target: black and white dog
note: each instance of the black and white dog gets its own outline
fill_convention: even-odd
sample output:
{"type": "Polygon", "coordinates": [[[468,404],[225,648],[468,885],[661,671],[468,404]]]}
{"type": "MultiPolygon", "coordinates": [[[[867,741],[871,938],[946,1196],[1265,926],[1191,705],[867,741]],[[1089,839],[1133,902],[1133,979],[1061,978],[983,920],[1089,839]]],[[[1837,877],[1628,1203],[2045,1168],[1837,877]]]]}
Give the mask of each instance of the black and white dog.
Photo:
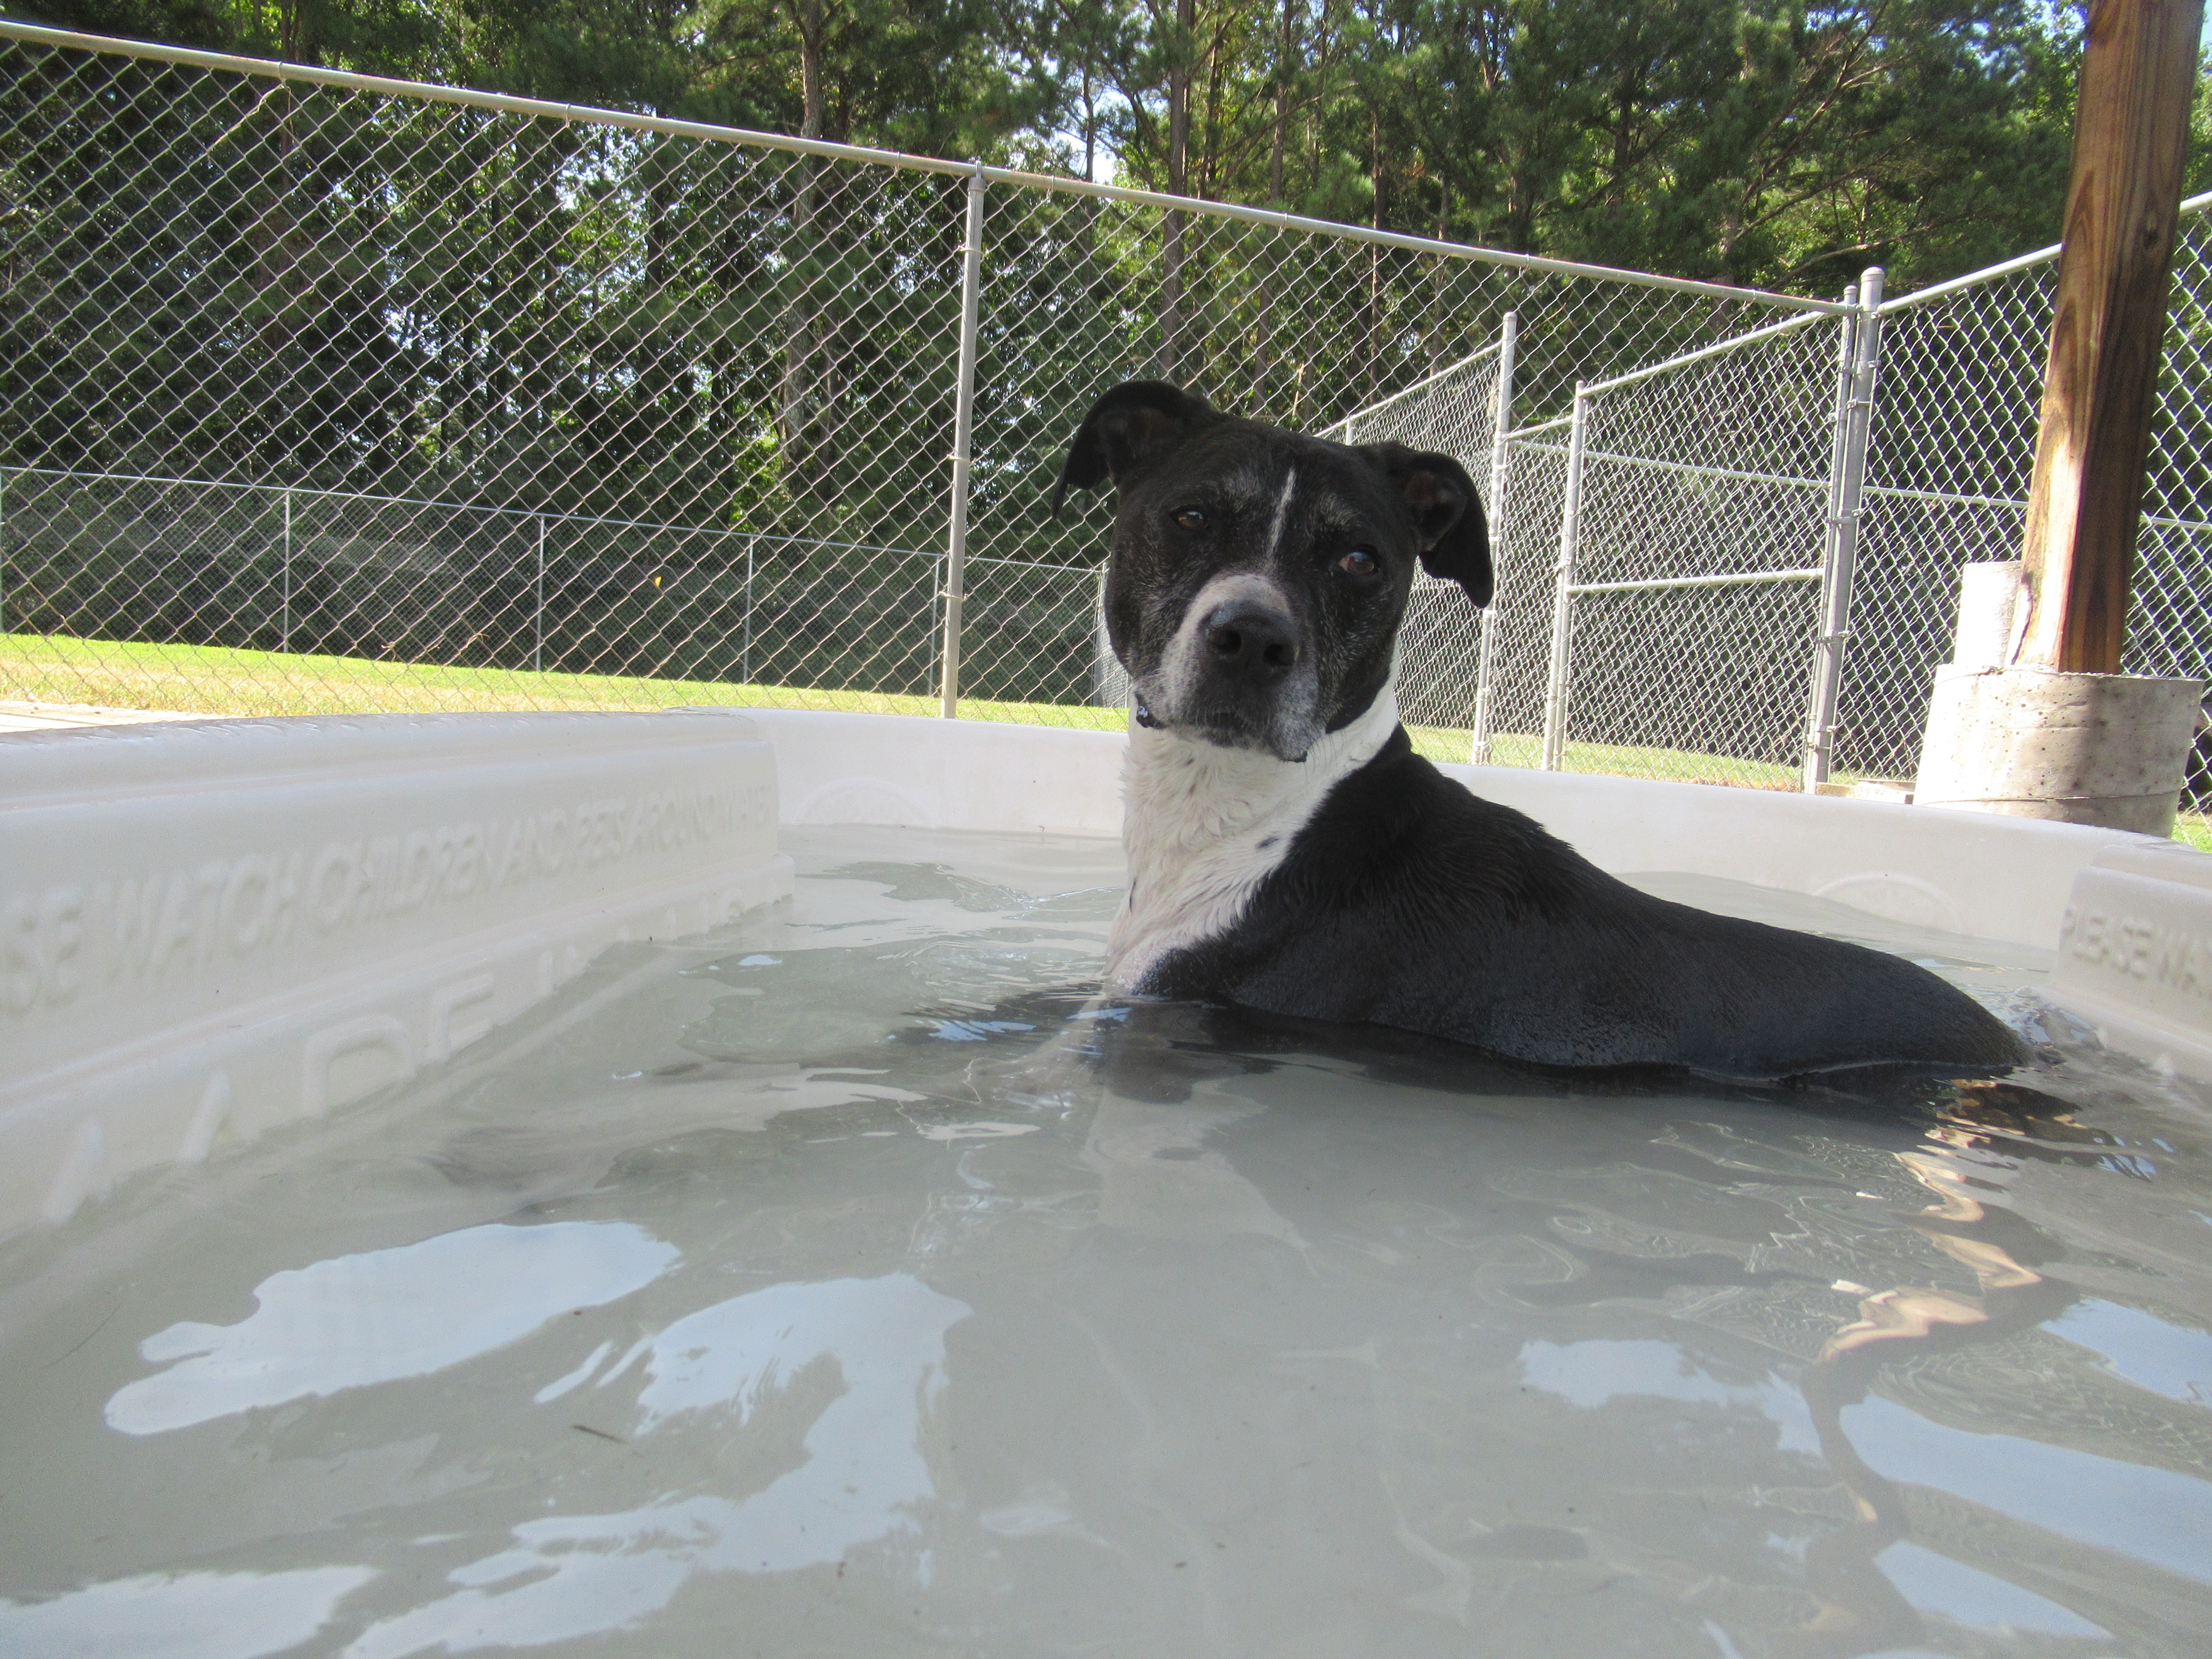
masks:
{"type": "Polygon", "coordinates": [[[1765,1079],[1892,1060],[2002,1067],[2022,1058],[2018,1040],[1971,998],[1917,965],[1861,946],[1711,914],[1649,896],[1602,872],[1526,816],[1475,797],[1416,755],[1397,718],[1392,658],[1417,562],[1486,605],[1493,585],[1483,513],[1467,472],[1449,457],[1383,444],[1352,447],[1225,415],[1170,384],[1140,380],[1099,398],[1074,436],[1054,499],[1111,481],[1119,497],[1104,598],[1110,641],[1135,690],[1124,820],[1131,893],[1109,938],[1109,981],[1121,991],[1428,1032],[1522,1060],[1578,1066],[1659,1064],[1765,1079]]]}

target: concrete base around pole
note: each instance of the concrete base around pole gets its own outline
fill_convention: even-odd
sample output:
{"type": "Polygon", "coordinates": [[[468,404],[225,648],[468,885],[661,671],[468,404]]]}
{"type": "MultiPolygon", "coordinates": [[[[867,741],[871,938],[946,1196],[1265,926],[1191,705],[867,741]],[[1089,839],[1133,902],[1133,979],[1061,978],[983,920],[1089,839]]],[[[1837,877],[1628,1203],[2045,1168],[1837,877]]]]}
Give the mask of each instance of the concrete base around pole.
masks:
{"type": "Polygon", "coordinates": [[[2026,667],[2000,669],[1960,663],[1939,666],[1915,791],[1916,803],[2119,829],[2161,836],[2170,835],[2205,684],[2201,680],[2063,672],[2026,667]]]}

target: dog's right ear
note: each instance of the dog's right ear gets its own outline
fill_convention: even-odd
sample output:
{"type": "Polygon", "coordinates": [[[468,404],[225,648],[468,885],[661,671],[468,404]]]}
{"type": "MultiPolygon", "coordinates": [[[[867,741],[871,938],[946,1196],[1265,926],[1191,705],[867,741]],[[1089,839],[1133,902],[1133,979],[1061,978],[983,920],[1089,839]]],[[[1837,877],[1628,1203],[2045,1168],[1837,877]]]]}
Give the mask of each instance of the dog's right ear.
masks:
{"type": "Polygon", "coordinates": [[[1093,404],[1074,435],[1052,498],[1050,513],[1056,518],[1069,489],[1094,489],[1109,476],[1117,486],[1176,446],[1197,428],[1220,417],[1203,398],[1163,380],[1127,381],[1109,390],[1093,404]]]}

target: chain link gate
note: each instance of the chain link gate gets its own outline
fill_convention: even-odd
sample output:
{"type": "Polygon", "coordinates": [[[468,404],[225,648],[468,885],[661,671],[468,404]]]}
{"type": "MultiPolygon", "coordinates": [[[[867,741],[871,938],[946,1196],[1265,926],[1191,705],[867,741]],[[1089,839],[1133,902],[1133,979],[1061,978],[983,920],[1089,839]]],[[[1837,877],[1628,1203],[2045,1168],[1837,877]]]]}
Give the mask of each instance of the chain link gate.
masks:
{"type": "Polygon", "coordinates": [[[1401,664],[1401,702],[1415,708],[1441,684],[1476,697],[1473,752],[1478,760],[1779,787],[1825,777],[1845,624],[1879,325],[1853,289],[1833,321],[1806,316],[1577,388],[1565,416],[1510,427],[1512,319],[1497,343],[1422,391],[1359,412],[1337,429],[1356,439],[1385,435],[1469,457],[1478,453],[1471,409],[1486,397],[1497,600],[1484,615],[1478,668],[1473,628],[1438,639],[1410,629],[1401,664]]]}
{"type": "Polygon", "coordinates": [[[1541,765],[1559,770],[1571,743],[1583,751],[1577,769],[1622,769],[1702,781],[1796,786],[1787,769],[1807,731],[1807,692],[1837,485],[1832,472],[1837,446],[1838,329],[1796,324],[1577,389],[1567,428],[1567,456],[1553,611],[1541,765]]]}
{"type": "MultiPolygon", "coordinates": [[[[1518,314],[1508,311],[1501,319],[1498,337],[1464,359],[1328,428],[1322,434],[1351,445],[1395,441],[1413,448],[1450,454],[1479,482],[1493,550],[1509,534],[1504,459],[1518,338],[1518,314]]],[[[1481,763],[1488,756],[1492,699],[1490,666],[1495,642],[1496,606],[1475,608],[1460,586],[1417,569],[1398,641],[1397,696],[1403,721],[1449,754],[1455,745],[1440,732],[1464,729],[1471,733],[1464,757],[1481,763]]]]}

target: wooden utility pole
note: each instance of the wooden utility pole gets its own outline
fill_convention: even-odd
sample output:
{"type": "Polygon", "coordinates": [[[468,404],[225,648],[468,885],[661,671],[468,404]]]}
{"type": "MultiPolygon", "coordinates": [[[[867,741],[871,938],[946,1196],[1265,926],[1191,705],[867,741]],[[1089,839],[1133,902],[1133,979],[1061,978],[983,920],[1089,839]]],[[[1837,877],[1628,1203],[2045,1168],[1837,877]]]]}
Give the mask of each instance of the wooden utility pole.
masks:
{"type": "Polygon", "coordinates": [[[2093,674],[2119,672],[2153,406],[2166,319],[2167,288],[2203,13],[2203,0],[2092,0],[2080,86],[2064,235],[2023,555],[2027,620],[2013,659],[2019,665],[2093,674]]]}

